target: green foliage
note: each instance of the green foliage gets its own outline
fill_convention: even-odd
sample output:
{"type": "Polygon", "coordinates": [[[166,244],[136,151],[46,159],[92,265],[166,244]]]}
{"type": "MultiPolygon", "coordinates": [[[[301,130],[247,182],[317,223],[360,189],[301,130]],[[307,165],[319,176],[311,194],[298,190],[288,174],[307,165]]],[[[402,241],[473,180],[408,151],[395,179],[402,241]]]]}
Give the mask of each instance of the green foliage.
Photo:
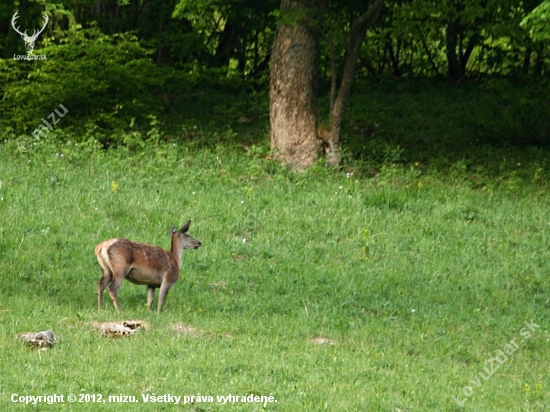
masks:
{"type": "MultiPolygon", "coordinates": [[[[462,83],[458,85],[445,81],[428,80],[404,81],[384,80],[376,83],[359,81],[349,101],[349,107],[343,129],[343,142],[346,154],[346,165],[359,163],[364,170],[377,173],[383,163],[413,164],[433,165],[441,169],[463,159],[469,159],[469,168],[491,165],[492,171],[498,171],[499,166],[495,159],[517,151],[520,156],[515,163],[524,163],[525,159],[533,156],[541,160],[550,142],[550,111],[545,91],[548,87],[546,81],[534,81],[498,79],[488,79],[483,81],[462,83]],[[525,153],[523,148],[532,146],[533,152],[525,153]]],[[[514,162],[509,158],[509,166],[513,168],[514,162]]],[[[486,181],[486,177],[478,176],[482,180],[486,181]]]]}
{"type": "Polygon", "coordinates": [[[519,25],[522,19],[528,14],[531,3],[521,2],[516,0],[498,1],[463,0],[450,2],[439,2],[428,0],[388,2],[378,24],[369,31],[366,43],[362,46],[363,67],[359,66],[358,74],[363,76],[389,74],[397,76],[431,77],[436,76],[447,76],[449,69],[449,48],[453,43],[449,35],[449,26],[453,25],[457,35],[455,51],[460,64],[465,64],[467,76],[500,75],[525,75],[533,64],[526,55],[537,49],[538,58],[542,58],[544,52],[536,47],[519,25]],[[465,52],[471,45],[471,56],[465,52]]]}
{"type": "Polygon", "coordinates": [[[546,41],[550,40],[550,1],[547,0],[538,6],[522,20],[520,26],[528,30],[530,35],[533,40],[540,41],[546,41]]]}
{"type": "Polygon", "coordinates": [[[178,0],[171,17],[190,23],[192,27],[194,37],[192,43],[196,46],[194,51],[200,57],[195,64],[201,67],[223,67],[233,72],[241,73],[251,79],[257,79],[262,77],[266,71],[273,39],[275,22],[273,13],[279,5],[278,1],[271,0],[259,2],[249,1],[227,1],[211,0],[199,2],[186,0],[178,0]]]}
{"type": "Polygon", "coordinates": [[[3,60],[0,74],[0,83],[3,87],[3,99],[0,106],[3,121],[15,126],[20,130],[34,129],[39,118],[46,117],[58,104],[63,104],[71,114],[64,119],[64,126],[76,124],[82,118],[91,119],[102,127],[113,129],[123,116],[136,116],[147,110],[153,111],[155,103],[151,92],[158,78],[150,75],[156,69],[148,57],[149,51],[140,45],[136,36],[130,34],[104,35],[97,28],[85,29],[75,27],[68,31],[60,33],[60,39],[46,39],[43,48],[34,52],[47,55],[47,60],[30,62],[3,60]]]}
{"type": "Polygon", "coordinates": [[[68,31],[61,33],[59,39],[46,39],[43,47],[35,52],[47,55],[47,60],[30,62],[0,60],[0,85],[4,96],[0,103],[0,128],[9,127],[17,133],[31,133],[59,104],[63,104],[69,112],[56,127],[66,130],[79,141],[92,130],[97,140],[106,146],[119,143],[128,144],[135,148],[142,147],[153,138],[160,140],[162,132],[158,124],[152,124],[150,119],[165,115],[179,116],[179,111],[188,109],[203,110],[203,105],[211,112],[220,102],[219,93],[239,94],[248,90],[238,75],[231,75],[223,68],[188,73],[168,67],[156,67],[150,59],[151,51],[141,45],[134,34],[116,34],[112,36],[102,34],[97,28],[85,29],[75,27],[68,31]],[[197,99],[204,103],[197,105],[197,99]]]}

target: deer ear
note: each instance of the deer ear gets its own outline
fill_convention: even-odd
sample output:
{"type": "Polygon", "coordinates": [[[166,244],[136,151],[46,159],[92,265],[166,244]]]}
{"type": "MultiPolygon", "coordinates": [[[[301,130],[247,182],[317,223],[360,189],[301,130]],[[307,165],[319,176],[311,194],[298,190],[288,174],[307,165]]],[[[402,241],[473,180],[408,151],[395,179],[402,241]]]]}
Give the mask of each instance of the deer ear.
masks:
{"type": "Polygon", "coordinates": [[[170,235],[171,234],[175,232],[175,227],[173,223],[171,223],[170,231],[170,235]]]}
{"type": "Polygon", "coordinates": [[[190,226],[191,222],[191,220],[190,220],[184,225],[183,225],[179,231],[179,232],[184,233],[186,233],[188,230],[190,226]]]}

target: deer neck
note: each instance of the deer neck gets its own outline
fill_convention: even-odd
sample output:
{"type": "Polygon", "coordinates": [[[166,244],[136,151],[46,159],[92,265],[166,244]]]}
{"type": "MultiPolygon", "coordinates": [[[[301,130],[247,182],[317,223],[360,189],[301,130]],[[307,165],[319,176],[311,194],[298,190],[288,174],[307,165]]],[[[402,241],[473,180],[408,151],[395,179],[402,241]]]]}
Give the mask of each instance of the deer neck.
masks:
{"type": "Polygon", "coordinates": [[[178,266],[178,269],[181,269],[182,261],[182,256],[184,248],[183,242],[179,241],[177,235],[173,235],[172,238],[171,248],[171,252],[175,258],[178,266]]]}

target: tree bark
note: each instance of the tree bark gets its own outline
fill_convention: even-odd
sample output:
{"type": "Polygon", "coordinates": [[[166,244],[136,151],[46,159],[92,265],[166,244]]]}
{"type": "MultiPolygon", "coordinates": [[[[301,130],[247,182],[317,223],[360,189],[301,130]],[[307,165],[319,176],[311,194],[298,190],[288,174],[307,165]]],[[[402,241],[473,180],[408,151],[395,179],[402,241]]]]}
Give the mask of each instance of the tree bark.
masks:
{"type": "Polygon", "coordinates": [[[328,32],[328,40],[330,53],[331,67],[331,85],[329,105],[329,111],[332,111],[336,100],[337,92],[338,73],[336,59],[336,53],[334,44],[334,40],[332,32],[328,32]]]}
{"type": "Polygon", "coordinates": [[[466,71],[467,63],[475,46],[477,45],[480,36],[476,32],[469,40],[465,51],[463,51],[464,33],[464,29],[460,27],[459,23],[453,21],[447,22],[446,45],[446,50],[448,65],[449,75],[455,79],[459,80],[466,76],[466,71]],[[460,53],[457,52],[457,45],[459,50],[460,53]]]}
{"type": "Polygon", "coordinates": [[[161,67],[163,59],[163,46],[164,28],[165,0],[161,0],[159,18],[157,38],[157,50],[156,63],[157,67],[161,67]]]}
{"type": "Polygon", "coordinates": [[[346,49],[344,67],[339,89],[338,94],[330,111],[330,122],[331,128],[328,140],[324,143],[328,146],[327,161],[327,165],[333,167],[339,166],[341,160],[340,145],[340,139],[341,125],[347,101],[350,94],[354,76],[360,48],[365,39],[368,27],[375,23],[378,18],[383,4],[383,0],[370,0],[366,12],[352,22],[349,34],[345,35],[346,41],[346,49]]]}
{"type": "MultiPolygon", "coordinates": [[[[276,156],[285,164],[296,169],[306,168],[312,165],[319,157],[322,145],[318,137],[316,128],[317,120],[317,82],[319,66],[319,54],[318,37],[312,24],[312,20],[316,17],[312,11],[304,18],[291,24],[281,24],[277,27],[277,31],[273,45],[270,64],[270,99],[271,147],[276,152],[276,156]]],[[[316,0],[281,0],[281,11],[315,9],[316,0]]]]}
{"type": "Polygon", "coordinates": [[[462,67],[460,60],[457,55],[458,33],[458,28],[456,22],[448,22],[447,26],[446,41],[446,50],[448,65],[448,71],[450,76],[456,79],[460,79],[464,77],[465,73],[462,67]]]}

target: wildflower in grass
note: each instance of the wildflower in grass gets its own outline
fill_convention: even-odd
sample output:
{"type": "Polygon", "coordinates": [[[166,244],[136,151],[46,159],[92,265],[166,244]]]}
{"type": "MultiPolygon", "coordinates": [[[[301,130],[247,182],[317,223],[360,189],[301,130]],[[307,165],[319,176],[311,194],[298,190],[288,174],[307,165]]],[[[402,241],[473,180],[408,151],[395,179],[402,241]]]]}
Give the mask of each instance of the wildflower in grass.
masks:
{"type": "Polygon", "coordinates": [[[112,181],[111,184],[111,188],[112,192],[117,192],[119,188],[118,184],[114,181],[112,181]]]}

